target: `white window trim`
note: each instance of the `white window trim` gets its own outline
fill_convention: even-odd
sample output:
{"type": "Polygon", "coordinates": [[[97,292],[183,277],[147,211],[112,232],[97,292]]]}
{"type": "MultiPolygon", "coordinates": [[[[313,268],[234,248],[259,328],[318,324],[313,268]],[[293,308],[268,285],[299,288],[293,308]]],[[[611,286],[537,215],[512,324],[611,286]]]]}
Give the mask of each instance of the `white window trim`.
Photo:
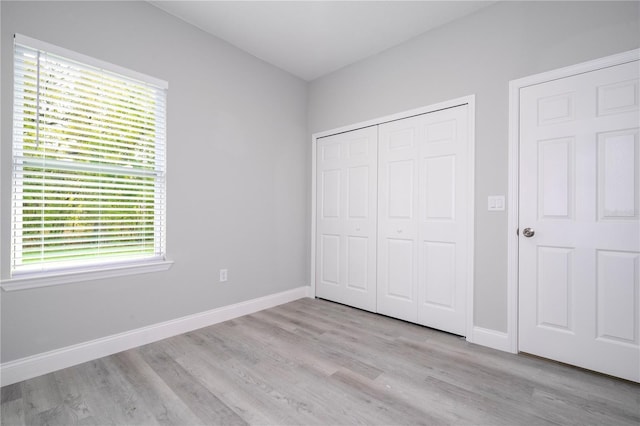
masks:
{"type": "MultiPolygon", "coordinates": [[[[118,263],[111,263],[103,265],[92,265],[85,268],[79,267],[73,269],[22,274],[0,280],[0,288],[4,291],[14,291],[53,286],[139,274],[165,271],[170,269],[174,262],[165,258],[154,258],[150,259],[135,259],[118,263]]],[[[164,90],[168,90],[168,82],[145,74],[141,73],[104,61],[35,39],[19,34],[14,34],[14,42],[28,45],[34,48],[57,54],[76,61],[123,75],[127,77],[152,84],[164,90]]]]}
{"type": "Polygon", "coordinates": [[[138,72],[104,61],[73,51],[54,45],[16,33],[14,36],[14,43],[25,44],[35,49],[43,50],[48,52],[54,54],[92,66],[110,71],[134,79],[146,82],[164,89],[168,89],[168,82],[148,75],[143,73],[138,72]]]}
{"type": "Polygon", "coordinates": [[[13,291],[68,284],[72,283],[97,280],[122,276],[165,271],[171,268],[174,262],[167,260],[153,260],[149,261],[125,264],[110,264],[103,267],[95,267],[83,269],[75,269],[72,271],[67,271],[35,276],[34,275],[20,276],[0,281],[0,286],[3,291],[13,291]]]}

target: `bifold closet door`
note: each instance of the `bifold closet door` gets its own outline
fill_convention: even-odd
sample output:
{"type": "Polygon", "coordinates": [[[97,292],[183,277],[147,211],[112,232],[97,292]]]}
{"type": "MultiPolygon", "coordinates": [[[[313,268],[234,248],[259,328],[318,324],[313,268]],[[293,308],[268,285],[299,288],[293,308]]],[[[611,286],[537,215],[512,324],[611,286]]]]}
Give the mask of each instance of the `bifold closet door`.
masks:
{"type": "Polygon", "coordinates": [[[379,313],[461,335],[465,335],[466,311],[465,299],[468,268],[467,226],[468,200],[473,194],[468,194],[468,168],[470,163],[468,143],[467,105],[457,107],[379,125],[378,210],[378,278],[377,307],[379,313]]]}
{"type": "Polygon", "coordinates": [[[377,191],[377,127],[374,126],[318,139],[317,145],[317,186],[316,277],[316,296],[374,312],[376,311],[376,225],[377,191]]]}

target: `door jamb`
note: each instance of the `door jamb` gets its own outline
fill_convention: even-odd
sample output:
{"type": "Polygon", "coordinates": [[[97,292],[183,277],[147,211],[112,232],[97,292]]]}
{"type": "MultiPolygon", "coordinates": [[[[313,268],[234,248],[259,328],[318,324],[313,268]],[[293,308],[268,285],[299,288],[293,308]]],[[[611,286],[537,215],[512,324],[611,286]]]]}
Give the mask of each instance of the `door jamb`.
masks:
{"type": "Polygon", "coordinates": [[[639,60],[640,56],[640,48],[629,51],[530,76],[515,80],[509,81],[509,132],[508,155],[508,199],[507,284],[508,311],[507,326],[508,350],[513,353],[518,353],[518,269],[519,241],[517,233],[519,226],[518,200],[519,196],[519,124],[520,90],[526,87],[601,69],[639,60]]]}
{"type": "Polygon", "coordinates": [[[317,140],[324,137],[368,127],[415,116],[464,105],[468,105],[468,145],[469,171],[467,181],[467,188],[469,192],[468,204],[470,213],[467,218],[468,235],[467,240],[469,251],[467,266],[468,275],[466,285],[466,337],[467,341],[473,342],[473,331],[474,327],[473,320],[474,282],[475,216],[475,94],[462,97],[373,119],[337,128],[312,134],[312,143],[311,168],[312,172],[311,183],[311,228],[310,269],[310,287],[308,297],[316,298],[316,209],[317,183],[316,179],[317,167],[317,140]]]}

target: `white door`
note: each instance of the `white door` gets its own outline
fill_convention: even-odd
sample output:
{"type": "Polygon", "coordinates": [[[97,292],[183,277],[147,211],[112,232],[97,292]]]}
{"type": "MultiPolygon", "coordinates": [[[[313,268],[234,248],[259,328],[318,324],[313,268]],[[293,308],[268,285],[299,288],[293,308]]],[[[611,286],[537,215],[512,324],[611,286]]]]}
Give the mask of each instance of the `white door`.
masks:
{"type": "Polygon", "coordinates": [[[464,336],[466,319],[466,288],[468,280],[468,219],[471,212],[468,201],[472,195],[468,183],[469,165],[468,107],[464,105],[379,125],[379,132],[378,273],[378,312],[464,336]]]}
{"type": "Polygon", "coordinates": [[[640,381],[639,335],[640,331],[640,234],[639,219],[640,183],[639,108],[639,67],[637,61],[524,88],[520,91],[519,286],[519,350],[635,381],[640,381]]]}
{"type": "Polygon", "coordinates": [[[418,280],[418,256],[417,252],[418,240],[418,198],[419,174],[417,157],[419,142],[423,137],[424,130],[420,124],[422,120],[419,116],[379,125],[379,171],[378,226],[378,284],[377,305],[379,313],[412,322],[417,322],[418,280]]]}
{"type": "Polygon", "coordinates": [[[317,181],[316,296],[367,310],[376,312],[376,260],[377,156],[377,130],[375,126],[318,139],[317,147],[317,181]]]}

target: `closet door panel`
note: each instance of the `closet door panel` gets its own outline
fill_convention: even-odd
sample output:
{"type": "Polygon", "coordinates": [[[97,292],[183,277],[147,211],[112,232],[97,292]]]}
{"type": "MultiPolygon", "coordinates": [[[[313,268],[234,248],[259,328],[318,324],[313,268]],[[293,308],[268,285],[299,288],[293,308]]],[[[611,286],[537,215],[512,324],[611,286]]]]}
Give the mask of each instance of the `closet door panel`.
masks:
{"type": "Polygon", "coordinates": [[[456,251],[456,246],[454,243],[435,241],[424,241],[423,246],[422,253],[424,257],[421,259],[423,269],[423,287],[421,303],[424,305],[430,305],[447,309],[452,309],[455,305],[455,287],[456,267],[455,263],[456,251]]]}
{"type": "Polygon", "coordinates": [[[468,166],[467,105],[382,124],[379,127],[378,277],[378,312],[458,334],[465,335],[466,317],[467,249],[466,244],[468,208],[467,204],[468,166]]]}
{"type": "Polygon", "coordinates": [[[418,172],[419,166],[416,155],[417,144],[421,137],[418,119],[410,118],[380,125],[379,130],[378,229],[378,312],[390,316],[413,322],[417,322],[418,282],[417,234],[416,217],[418,210],[418,172]]]}
{"type": "Polygon", "coordinates": [[[377,174],[377,129],[372,127],[318,139],[317,149],[317,199],[316,296],[370,311],[376,311],[376,226],[377,190],[376,186],[377,174]]]}
{"type": "Polygon", "coordinates": [[[432,156],[424,158],[422,168],[424,172],[424,183],[421,187],[421,197],[424,202],[424,207],[420,210],[423,214],[422,221],[426,222],[431,221],[436,221],[455,220],[456,170],[456,157],[453,155],[445,155],[441,156],[432,156]]]}
{"type": "Polygon", "coordinates": [[[414,255],[415,253],[414,240],[397,238],[386,238],[386,258],[387,262],[385,266],[387,271],[387,290],[385,296],[399,301],[412,303],[415,298],[415,283],[413,271],[415,262],[414,255]]]}
{"type": "Polygon", "coordinates": [[[466,245],[468,208],[467,201],[471,194],[467,194],[468,180],[467,172],[469,168],[467,125],[467,105],[422,115],[421,124],[425,137],[418,145],[418,156],[420,160],[420,193],[418,223],[419,257],[420,261],[418,284],[419,299],[418,308],[418,323],[460,335],[466,334],[466,294],[468,249],[466,245]]]}

